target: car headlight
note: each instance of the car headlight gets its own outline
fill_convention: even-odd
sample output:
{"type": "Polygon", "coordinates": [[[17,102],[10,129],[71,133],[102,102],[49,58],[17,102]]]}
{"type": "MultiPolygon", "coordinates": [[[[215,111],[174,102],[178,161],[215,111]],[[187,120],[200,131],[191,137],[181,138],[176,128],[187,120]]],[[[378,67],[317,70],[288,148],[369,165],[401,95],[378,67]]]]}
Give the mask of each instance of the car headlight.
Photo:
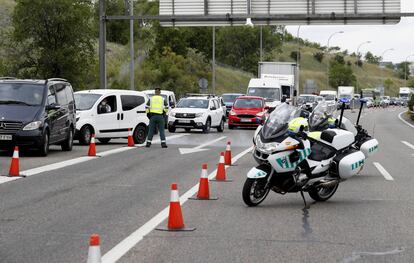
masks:
{"type": "Polygon", "coordinates": [[[170,112],[170,116],[173,117],[177,116],[176,115],[176,113],[174,112],[170,112]]]}
{"type": "Polygon", "coordinates": [[[205,114],[203,113],[196,113],[195,116],[196,118],[201,117],[205,114]]]}
{"type": "Polygon", "coordinates": [[[229,113],[229,115],[235,116],[237,114],[235,112],[231,110],[229,113]]]}
{"type": "Polygon", "coordinates": [[[41,127],[42,123],[41,121],[34,121],[36,122],[32,122],[26,125],[23,129],[25,131],[35,130],[41,127]]]}

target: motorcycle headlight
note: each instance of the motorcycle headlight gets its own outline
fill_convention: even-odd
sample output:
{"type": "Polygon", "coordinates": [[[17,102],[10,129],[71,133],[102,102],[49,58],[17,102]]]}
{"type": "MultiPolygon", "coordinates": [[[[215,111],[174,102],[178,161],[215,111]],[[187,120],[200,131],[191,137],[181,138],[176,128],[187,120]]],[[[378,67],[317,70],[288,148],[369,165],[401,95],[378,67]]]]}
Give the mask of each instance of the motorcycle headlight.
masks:
{"type": "Polygon", "coordinates": [[[274,152],[278,150],[279,143],[274,142],[268,143],[263,143],[260,138],[260,134],[258,134],[255,139],[255,142],[256,146],[259,150],[259,151],[263,152],[267,154],[272,154],[270,153],[274,152]]]}
{"type": "Polygon", "coordinates": [[[201,117],[205,114],[203,113],[196,113],[195,116],[196,118],[201,117]]]}
{"type": "Polygon", "coordinates": [[[41,127],[42,123],[41,121],[34,121],[36,122],[32,122],[26,125],[23,129],[25,131],[35,130],[41,127]]]}

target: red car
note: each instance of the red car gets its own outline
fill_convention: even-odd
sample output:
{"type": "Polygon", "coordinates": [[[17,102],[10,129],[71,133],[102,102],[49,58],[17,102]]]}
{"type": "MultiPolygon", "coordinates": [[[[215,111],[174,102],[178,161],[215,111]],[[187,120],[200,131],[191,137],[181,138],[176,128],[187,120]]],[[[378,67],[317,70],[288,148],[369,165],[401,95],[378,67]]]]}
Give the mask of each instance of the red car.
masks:
{"type": "Polygon", "coordinates": [[[244,127],[256,127],[264,123],[267,116],[267,111],[268,107],[265,106],[265,102],[262,97],[250,96],[241,96],[236,99],[230,112],[229,111],[228,124],[229,129],[232,129],[237,126],[244,127]]]}

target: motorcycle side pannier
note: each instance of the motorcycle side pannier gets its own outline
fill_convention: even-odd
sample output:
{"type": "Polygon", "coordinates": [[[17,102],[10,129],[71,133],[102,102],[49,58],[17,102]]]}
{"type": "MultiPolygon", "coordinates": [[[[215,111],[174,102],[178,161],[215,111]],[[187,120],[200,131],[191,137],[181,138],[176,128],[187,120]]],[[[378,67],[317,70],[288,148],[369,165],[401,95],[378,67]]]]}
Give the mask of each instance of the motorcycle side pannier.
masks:
{"type": "Polygon", "coordinates": [[[347,179],[359,173],[365,163],[365,156],[363,152],[355,150],[350,150],[346,152],[336,156],[333,161],[331,169],[331,173],[338,175],[342,179],[347,179]]]}
{"type": "Polygon", "coordinates": [[[378,153],[378,148],[379,144],[377,140],[375,139],[369,139],[361,144],[360,149],[364,154],[366,158],[370,157],[376,153],[377,151],[378,153]]]}

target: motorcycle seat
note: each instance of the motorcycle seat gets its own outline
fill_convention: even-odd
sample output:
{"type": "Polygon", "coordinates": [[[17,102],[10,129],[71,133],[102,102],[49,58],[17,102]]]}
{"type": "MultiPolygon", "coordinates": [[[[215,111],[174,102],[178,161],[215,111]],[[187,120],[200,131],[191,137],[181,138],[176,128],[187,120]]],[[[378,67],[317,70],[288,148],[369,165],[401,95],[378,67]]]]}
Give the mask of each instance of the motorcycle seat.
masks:
{"type": "Polygon", "coordinates": [[[311,153],[309,157],[310,160],[319,161],[326,160],[331,158],[334,157],[337,151],[334,147],[328,145],[320,142],[315,142],[311,147],[311,153]]]}

